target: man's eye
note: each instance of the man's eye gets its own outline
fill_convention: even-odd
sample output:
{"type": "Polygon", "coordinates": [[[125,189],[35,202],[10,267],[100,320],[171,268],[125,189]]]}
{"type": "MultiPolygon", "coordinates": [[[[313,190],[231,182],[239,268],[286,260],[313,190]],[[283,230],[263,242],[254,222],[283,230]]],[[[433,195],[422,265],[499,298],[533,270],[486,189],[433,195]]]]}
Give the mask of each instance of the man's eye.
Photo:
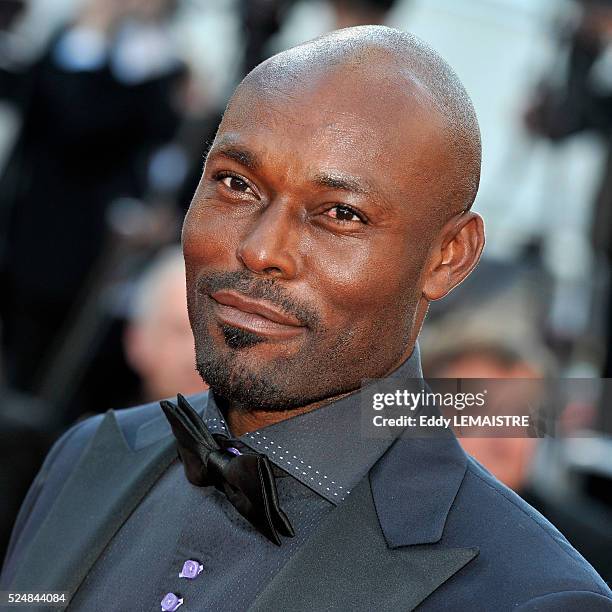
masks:
{"type": "Polygon", "coordinates": [[[237,191],[237,192],[253,194],[253,192],[246,182],[238,177],[232,175],[228,175],[220,178],[221,182],[228,188],[233,191],[237,191]]]}
{"type": "Polygon", "coordinates": [[[350,207],[338,205],[328,210],[325,214],[330,217],[336,220],[346,222],[364,222],[364,219],[353,210],[350,207]]]}

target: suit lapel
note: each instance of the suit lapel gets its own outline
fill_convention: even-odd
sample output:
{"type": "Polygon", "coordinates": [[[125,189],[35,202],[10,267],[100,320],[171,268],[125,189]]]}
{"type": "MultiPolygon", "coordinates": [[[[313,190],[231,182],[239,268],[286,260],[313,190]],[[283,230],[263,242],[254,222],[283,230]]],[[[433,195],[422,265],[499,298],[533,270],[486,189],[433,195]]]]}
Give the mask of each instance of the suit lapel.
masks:
{"type": "Polygon", "coordinates": [[[465,474],[467,458],[453,434],[446,431],[434,436],[418,437],[409,432],[396,441],[344,501],[330,514],[325,522],[268,585],[253,604],[252,612],[262,612],[272,609],[294,612],[313,610],[363,610],[390,609],[413,610],[439,587],[478,555],[478,547],[456,547],[443,544],[443,537],[446,521],[465,474]]]}
{"type": "Polygon", "coordinates": [[[59,590],[74,594],[107,544],[144,496],[177,455],[173,437],[167,436],[135,451],[128,446],[113,411],[108,411],[48,514],[21,562],[11,586],[13,590],[35,590],[39,592],[59,590]],[[40,559],[47,559],[48,563],[42,564],[40,559]]]}
{"type": "Polygon", "coordinates": [[[412,610],[437,588],[478,555],[478,548],[446,548],[429,545],[421,545],[390,549],[379,526],[368,477],[354,489],[349,498],[333,511],[326,522],[277,575],[254,603],[251,612],[262,612],[275,609],[291,612],[318,610],[362,610],[391,609],[412,610]]]}

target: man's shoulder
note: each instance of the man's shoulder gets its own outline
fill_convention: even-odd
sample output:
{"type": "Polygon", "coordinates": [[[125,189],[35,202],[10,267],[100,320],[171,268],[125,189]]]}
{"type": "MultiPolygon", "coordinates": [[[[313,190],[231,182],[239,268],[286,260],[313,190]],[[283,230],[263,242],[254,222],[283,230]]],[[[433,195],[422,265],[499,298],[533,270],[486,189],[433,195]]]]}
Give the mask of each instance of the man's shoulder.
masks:
{"type": "Polygon", "coordinates": [[[558,592],[585,591],[609,598],[612,594],[602,579],[592,567],[548,520],[510,489],[506,487],[475,461],[469,458],[465,477],[449,514],[444,539],[448,543],[479,546],[480,552],[473,569],[487,574],[489,587],[494,581],[498,593],[519,587],[531,597],[558,592]]]}
{"type": "MultiPolygon", "coordinates": [[[[176,401],[176,397],[170,398],[161,398],[155,401],[127,408],[112,410],[122,428],[129,428],[138,427],[146,423],[163,415],[160,405],[163,400],[176,401]]],[[[190,404],[196,407],[200,406],[207,399],[209,391],[206,391],[186,397],[190,404]]]]}
{"type": "MultiPolygon", "coordinates": [[[[67,479],[85,454],[101,425],[109,417],[114,420],[121,436],[130,448],[135,449],[137,443],[149,444],[171,433],[158,401],[129,408],[114,410],[84,418],[73,425],[54,443],[27,494],[14,527],[10,543],[7,552],[2,577],[4,581],[8,581],[14,570],[19,556],[34,535],[62,491],[67,479]]],[[[206,404],[207,392],[188,397],[196,409],[206,404]]]]}
{"type": "MultiPolygon", "coordinates": [[[[160,400],[127,408],[116,409],[111,411],[127,443],[132,446],[140,429],[161,420],[166,421],[160,406],[160,400]]],[[[68,444],[63,446],[77,446],[82,449],[89,439],[93,437],[99,425],[108,413],[88,417],[72,426],[56,444],[60,443],[63,439],[67,439],[68,444]]],[[[196,409],[207,402],[208,390],[186,398],[196,409]]]]}
{"type": "MultiPolygon", "coordinates": [[[[140,432],[146,429],[160,430],[162,435],[170,432],[169,427],[165,430],[166,421],[158,401],[127,408],[118,409],[84,418],[73,425],[54,443],[46,458],[34,484],[39,487],[49,482],[60,481],[72,471],[94,437],[104,419],[112,413],[123,438],[130,448],[134,448],[140,432]]],[[[205,403],[208,395],[208,391],[195,395],[189,396],[188,400],[197,407],[205,403]]]]}
{"type": "MultiPolygon", "coordinates": [[[[568,562],[577,562],[586,568],[590,567],[562,534],[547,519],[512,490],[504,485],[475,460],[469,458],[463,490],[468,494],[474,494],[474,501],[479,502],[480,522],[488,524],[490,536],[498,541],[502,539],[508,543],[512,540],[522,543],[526,541],[536,541],[547,550],[547,559],[555,558],[559,563],[568,562]]],[[[533,555],[538,553],[534,550],[533,555]]]]}

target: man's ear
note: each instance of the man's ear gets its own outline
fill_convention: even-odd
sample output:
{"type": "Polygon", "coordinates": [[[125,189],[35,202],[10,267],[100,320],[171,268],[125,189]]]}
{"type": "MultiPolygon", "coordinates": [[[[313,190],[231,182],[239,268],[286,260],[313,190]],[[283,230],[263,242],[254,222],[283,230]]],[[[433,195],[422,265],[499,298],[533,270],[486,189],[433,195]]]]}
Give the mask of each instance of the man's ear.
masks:
{"type": "Polygon", "coordinates": [[[485,243],[484,224],[482,217],[474,212],[466,211],[454,216],[448,221],[441,230],[431,250],[425,275],[423,287],[423,296],[429,301],[439,300],[446,295],[469,275],[479,261],[485,243]]]}

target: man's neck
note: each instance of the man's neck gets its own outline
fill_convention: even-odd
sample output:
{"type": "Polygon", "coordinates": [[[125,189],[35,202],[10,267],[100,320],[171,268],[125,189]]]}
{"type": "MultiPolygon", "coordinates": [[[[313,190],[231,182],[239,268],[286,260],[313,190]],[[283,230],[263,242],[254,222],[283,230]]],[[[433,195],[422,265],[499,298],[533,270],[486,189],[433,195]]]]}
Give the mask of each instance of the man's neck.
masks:
{"type": "Polygon", "coordinates": [[[352,391],[303,406],[292,409],[267,411],[259,410],[253,410],[243,406],[229,405],[225,411],[225,418],[231,432],[234,437],[239,437],[246,433],[258,430],[263,428],[313,410],[343,397],[355,391],[352,391]]]}

